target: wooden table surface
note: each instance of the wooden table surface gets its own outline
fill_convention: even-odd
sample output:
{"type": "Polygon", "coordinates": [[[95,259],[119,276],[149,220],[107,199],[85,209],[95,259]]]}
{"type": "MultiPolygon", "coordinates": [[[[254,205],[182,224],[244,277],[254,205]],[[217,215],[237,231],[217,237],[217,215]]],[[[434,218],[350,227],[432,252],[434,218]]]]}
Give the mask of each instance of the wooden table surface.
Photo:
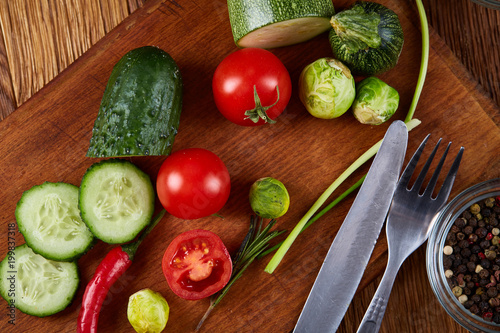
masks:
{"type": "MultiPolygon", "coordinates": [[[[70,0],[62,2],[55,0],[34,1],[26,0],[0,0],[0,29],[3,37],[0,41],[0,120],[13,112],[139,7],[143,6],[143,0],[132,0],[88,1],[70,0]]],[[[470,92],[476,100],[493,110],[490,116],[499,124],[500,112],[490,104],[500,106],[500,12],[484,8],[465,0],[424,0],[432,33],[438,41],[433,47],[457,76],[465,79],[470,92]]],[[[466,332],[451,319],[440,306],[430,288],[425,270],[425,247],[423,246],[405,262],[397,278],[380,332],[466,332]]],[[[381,278],[377,277],[357,293],[338,332],[355,332],[381,278]]],[[[415,10],[413,1],[408,1],[408,8],[415,10]]]]}

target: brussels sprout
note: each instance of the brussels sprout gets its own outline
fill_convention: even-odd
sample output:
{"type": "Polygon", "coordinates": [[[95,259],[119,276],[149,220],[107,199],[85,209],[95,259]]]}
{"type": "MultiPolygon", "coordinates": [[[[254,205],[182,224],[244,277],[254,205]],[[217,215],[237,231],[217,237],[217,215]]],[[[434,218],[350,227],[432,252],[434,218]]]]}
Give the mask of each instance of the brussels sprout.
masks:
{"type": "Polygon", "coordinates": [[[299,98],[309,113],[317,118],[330,119],[338,117],[345,113],[350,107],[355,97],[355,82],[348,67],[338,60],[331,58],[320,58],[304,68],[299,78],[299,98]]]}
{"type": "Polygon", "coordinates": [[[167,302],[161,294],[146,288],[135,293],[129,297],[127,312],[127,316],[130,323],[132,325],[136,332],[145,333],[157,333],[163,331],[167,323],[169,315],[169,306],[167,302]]]}
{"type": "Polygon", "coordinates": [[[397,110],[399,102],[399,94],[395,89],[376,77],[369,77],[358,83],[356,90],[356,97],[352,106],[352,111],[357,120],[363,124],[378,125],[388,120],[397,110]]]}
{"type": "Polygon", "coordinates": [[[270,177],[266,177],[255,181],[251,187],[249,195],[250,204],[254,213],[261,217],[273,219],[284,215],[288,211],[290,200],[288,192],[284,185],[278,180],[270,177]]]}

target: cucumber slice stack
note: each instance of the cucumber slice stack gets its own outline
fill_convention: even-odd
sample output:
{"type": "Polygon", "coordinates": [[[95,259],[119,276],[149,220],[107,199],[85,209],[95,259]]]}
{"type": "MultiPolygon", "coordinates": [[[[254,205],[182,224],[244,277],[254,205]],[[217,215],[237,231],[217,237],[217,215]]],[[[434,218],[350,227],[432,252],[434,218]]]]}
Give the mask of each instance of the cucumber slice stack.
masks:
{"type": "Polygon", "coordinates": [[[42,256],[35,253],[26,243],[15,248],[12,255],[6,257],[0,264],[0,294],[8,303],[24,313],[40,317],[51,315],[61,311],[71,304],[77,290],[79,283],[79,274],[76,262],[60,262],[47,259],[42,256]]]}
{"type": "Polygon", "coordinates": [[[94,237],[81,218],[78,206],[79,187],[64,183],[51,183],[47,182],[36,186],[24,192],[16,207],[15,214],[19,229],[29,246],[37,253],[49,259],[61,261],[71,261],[85,253],[93,244],[94,237]]]}

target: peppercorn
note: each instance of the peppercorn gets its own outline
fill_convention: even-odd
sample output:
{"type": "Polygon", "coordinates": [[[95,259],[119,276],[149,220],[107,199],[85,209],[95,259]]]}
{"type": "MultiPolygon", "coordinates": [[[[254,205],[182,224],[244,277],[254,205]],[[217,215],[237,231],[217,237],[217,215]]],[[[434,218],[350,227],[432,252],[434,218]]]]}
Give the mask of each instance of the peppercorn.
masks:
{"type": "Polygon", "coordinates": [[[500,323],[500,195],[497,199],[490,198],[479,201],[470,206],[468,210],[463,211],[460,217],[455,219],[446,237],[446,241],[443,251],[443,264],[446,277],[454,295],[461,304],[472,313],[482,317],[500,323]]]}
{"type": "Polygon", "coordinates": [[[479,273],[479,275],[481,279],[485,279],[489,278],[490,274],[488,270],[483,268],[479,273]]]}
{"type": "Polygon", "coordinates": [[[462,217],[463,218],[459,218],[455,221],[454,225],[461,229],[464,228],[467,222],[467,220],[466,219],[462,217]]]}
{"type": "Polygon", "coordinates": [[[492,208],[493,207],[495,203],[495,199],[492,197],[490,197],[484,200],[484,202],[485,206],[489,208],[492,208]]]}
{"type": "Polygon", "coordinates": [[[488,287],[487,293],[488,297],[493,298],[494,298],[498,295],[498,291],[496,287],[490,287],[489,289],[488,287]]]}
{"type": "Polygon", "coordinates": [[[485,255],[488,260],[494,260],[496,257],[496,252],[494,250],[486,249],[485,251],[485,255]]]}
{"type": "Polygon", "coordinates": [[[453,294],[458,297],[458,296],[462,295],[463,289],[459,286],[455,286],[452,290],[453,294]]]}
{"type": "Polygon", "coordinates": [[[463,230],[463,232],[467,235],[469,235],[473,233],[474,232],[474,228],[471,226],[470,225],[466,226],[463,230]]]}
{"type": "Polygon", "coordinates": [[[477,315],[478,313],[479,315],[480,310],[478,305],[477,304],[473,304],[470,308],[469,311],[472,313],[477,315]]]}
{"type": "Polygon", "coordinates": [[[475,203],[470,206],[470,212],[475,215],[476,213],[477,215],[480,211],[480,207],[479,204],[475,203]]]}

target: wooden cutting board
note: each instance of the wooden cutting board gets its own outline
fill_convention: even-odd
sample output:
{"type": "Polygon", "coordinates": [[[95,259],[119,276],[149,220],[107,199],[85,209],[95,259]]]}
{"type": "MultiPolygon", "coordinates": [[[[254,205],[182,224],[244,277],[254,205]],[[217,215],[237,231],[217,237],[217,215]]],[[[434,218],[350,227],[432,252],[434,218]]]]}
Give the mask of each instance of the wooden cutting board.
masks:
{"type": "MultiPolygon", "coordinates": [[[[171,310],[166,332],[192,332],[208,306],[208,300],[188,301],[179,298],[170,291],[161,271],[161,258],[168,243],[181,232],[196,228],[203,228],[216,232],[231,251],[235,251],[247,232],[251,212],[247,197],[250,185],[259,177],[270,176],[280,179],[287,187],[291,196],[290,211],[279,220],[278,228],[291,230],[318,197],[357,157],[382,138],[389,124],[372,127],[360,124],[348,113],[338,119],[327,121],[314,118],[306,112],[297,97],[297,79],[303,67],[317,58],[331,56],[327,35],[323,34],[305,43],[273,50],[289,70],[293,83],[294,93],[287,109],[273,126],[250,128],[234,125],[220,115],[214,104],[211,92],[211,78],[218,63],[227,55],[237,49],[232,39],[225,2],[208,0],[172,1],[150,0],[0,124],[0,153],[2,157],[0,177],[0,229],[5,238],[0,247],[2,258],[7,251],[8,224],[15,222],[14,211],[22,192],[45,181],[79,184],[86,169],[98,160],[85,157],[92,128],[107,80],[114,64],[129,50],[146,45],[155,45],[167,51],[179,64],[185,87],[183,112],[174,150],[191,147],[207,148],[220,156],[231,173],[232,187],[230,199],[220,213],[226,218],[209,217],[188,222],[168,215],[142,245],[131,268],[112,288],[101,312],[99,332],[134,332],[126,318],[127,299],[133,292],[148,287],[162,293],[170,304],[171,310]]],[[[205,323],[203,332],[287,332],[292,330],[326,253],[354,198],[350,196],[301,235],[272,276],[263,271],[270,257],[255,263],[234,286],[205,323]]],[[[408,148],[411,153],[428,133],[432,133],[431,144],[440,137],[453,142],[452,155],[465,145],[466,151],[452,196],[480,181],[500,176],[500,131],[498,125],[499,110],[490,104],[482,104],[469,89],[468,78],[459,76],[436,49],[431,48],[427,80],[415,115],[423,123],[410,133],[408,148]]],[[[401,99],[399,110],[392,119],[404,119],[412,98],[419,70],[421,49],[419,22],[415,12],[403,0],[379,1],[399,14],[405,35],[405,45],[397,67],[379,77],[400,91],[401,99]]],[[[47,318],[35,318],[16,311],[14,327],[3,315],[0,324],[1,332],[74,332],[84,289],[99,262],[113,246],[100,242],[79,261],[82,284],[72,305],[61,313],[47,318]]],[[[387,251],[383,234],[365,274],[364,284],[380,274],[383,267],[379,262],[387,251]]],[[[154,180],[164,157],[130,158],[154,180]]],[[[369,169],[366,164],[333,195],[339,195],[369,169]]],[[[351,1],[335,1],[336,10],[346,7],[351,1]]],[[[22,236],[17,234],[16,245],[24,243],[22,236]]]]}

